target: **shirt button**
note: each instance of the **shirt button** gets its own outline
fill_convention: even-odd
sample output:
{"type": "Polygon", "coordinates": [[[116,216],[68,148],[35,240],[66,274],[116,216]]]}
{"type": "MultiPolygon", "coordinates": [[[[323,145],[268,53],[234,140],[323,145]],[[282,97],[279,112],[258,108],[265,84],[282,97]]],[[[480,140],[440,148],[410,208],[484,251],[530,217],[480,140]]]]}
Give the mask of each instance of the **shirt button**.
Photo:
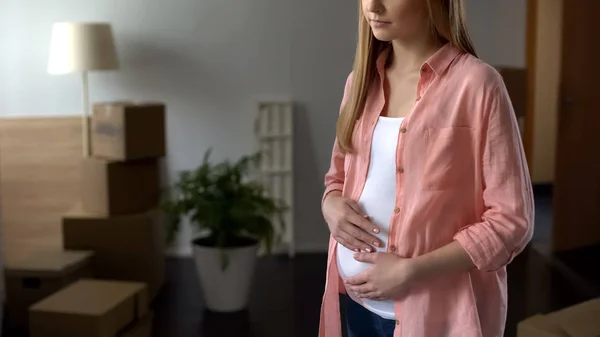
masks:
{"type": "Polygon", "coordinates": [[[404,173],[404,169],[402,167],[398,167],[397,170],[398,173],[404,173]]]}
{"type": "Polygon", "coordinates": [[[418,96],[416,99],[416,101],[420,101],[421,97],[422,96],[418,96]]]}
{"type": "Polygon", "coordinates": [[[398,325],[399,325],[399,320],[395,320],[395,324],[398,325]]]}
{"type": "Polygon", "coordinates": [[[391,245],[390,247],[390,251],[393,252],[397,251],[396,250],[396,246],[395,245],[391,245]]]}
{"type": "Polygon", "coordinates": [[[400,130],[401,133],[406,133],[407,129],[404,127],[403,126],[400,130]]]}
{"type": "Polygon", "coordinates": [[[400,212],[400,209],[399,208],[395,208],[394,211],[396,214],[400,212]]]}

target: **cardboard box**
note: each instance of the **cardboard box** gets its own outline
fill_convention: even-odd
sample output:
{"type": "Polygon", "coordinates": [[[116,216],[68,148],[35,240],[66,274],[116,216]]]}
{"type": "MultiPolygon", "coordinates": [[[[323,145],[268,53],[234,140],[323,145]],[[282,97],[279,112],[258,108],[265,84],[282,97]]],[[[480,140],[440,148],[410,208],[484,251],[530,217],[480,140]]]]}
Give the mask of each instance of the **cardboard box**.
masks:
{"type": "Polygon", "coordinates": [[[124,161],[145,158],[156,158],[165,156],[165,105],[161,103],[154,103],[136,104],[124,102],[95,103],[93,110],[91,128],[91,141],[92,155],[96,157],[124,161]]]}
{"type": "Polygon", "coordinates": [[[518,324],[518,337],[595,337],[600,336],[600,298],[588,301],[545,315],[536,315],[523,321],[518,324]]]}
{"type": "Polygon", "coordinates": [[[152,331],[154,314],[150,311],[145,317],[141,319],[135,324],[120,335],[120,337],[152,337],[152,331]]]}
{"type": "Polygon", "coordinates": [[[125,282],[102,280],[81,280],[37,303],[30,308],[30,337],[120,337],[124,336],[145,337],[150,337],[148,325],[149,308],[146,285],[142,283],[125,282]]]}
{"type": "Polygon", "coordinates": [[[94,251],[95,255],[93,267],[97,278],[142,282],[148,284],[151,300],[155,297],[164,282],[165,270],[165,240],[164,227],[160,212],[153,211],[137,214],[118,216],[99,216],[86,213],[78,206],[62,218],[63,244],[65,249],[82,249],[94,251]]]}
{"type": "Polygon", "coordinates": [[[83,209],[88,212],[100,215],[114,215],[144,212],[157,207],[159,203],[160,193],[160,181],[158,161],[153,159],[130,162],[124,162],[108,161],[91,157],[82,159],[82,176],[81,197],[83,209]]]}
{"type": "Polygon", "coordinates": [[[92,262],[93,253],[82,251],[64,251],[40,251],[32,254],[27,257],[17,261],[7,261],[5,268],[5,274],[7,321],[12,329],[19,330],[26,329],[27,323],[28,308],[33,304],[81,278],[88,278],[93,277],[92,262]]]}

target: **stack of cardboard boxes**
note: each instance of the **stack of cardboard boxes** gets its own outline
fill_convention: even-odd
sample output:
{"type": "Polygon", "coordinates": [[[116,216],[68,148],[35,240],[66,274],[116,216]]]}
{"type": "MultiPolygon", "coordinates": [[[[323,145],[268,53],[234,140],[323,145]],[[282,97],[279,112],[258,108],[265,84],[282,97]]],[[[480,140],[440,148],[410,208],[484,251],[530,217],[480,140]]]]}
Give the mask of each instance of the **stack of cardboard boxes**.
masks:
{"type": "Polygon", "coordinates": [[[92,264],[93,258],[93,252],[77,251],[40,251],[15,261],[7,260],[5,265],[6,317],[5,323],[10,331],[20,335],[27,330],[28,322],[28,310],[31,305],[82,278],[90,278],[94,276],[92,264]]]}
{"type": "Polygon", "coordinates": [[[158,210],[160,191],[159,159],[165,155],[165,123],[164,104],[103,103],[94,105],[91,127],[91,157],[83,159],[82,173],[81,202],[63,217],[63,243],[66,250],[90,250],[95,252],[94,270],[98,278],[146,282],[150,292],[150,299],[154,298],[163,282],[164,274],[164,242],[163,227],[158,210]]]}
{"type": "Polygon", "coordinates": [[[31,307],[29,313],[30,337],[151,337],[153,315],[149,308],[146,285],[142,283],[93,279],[82,279],[38,302],[31,307]]]}
{"type": "Polygon", "coordinates": [[[595,337],[600,336],[600,298],[596,298],[546,314],[538,314],[519,322],[517,329],[517,337],[595,337]]]}
{"type": "Polygon", "coordinates": [[[107,336],[145,337],[150,335],[151,317],[148,307],[159,291],[164,281],[165,266],[164,251],[164,230],[159,210],[160,188],[160,160],[165,154],[165,108],[163,104],[136,104],[124,102],[94,104],[91,126],[91,156],[82,159],[81,200],[62,219],[64,252],[44,252],[13,264],[6,264],[8,320],[19,317],[21,325],[28,325],[31,337],[107,336]]]}

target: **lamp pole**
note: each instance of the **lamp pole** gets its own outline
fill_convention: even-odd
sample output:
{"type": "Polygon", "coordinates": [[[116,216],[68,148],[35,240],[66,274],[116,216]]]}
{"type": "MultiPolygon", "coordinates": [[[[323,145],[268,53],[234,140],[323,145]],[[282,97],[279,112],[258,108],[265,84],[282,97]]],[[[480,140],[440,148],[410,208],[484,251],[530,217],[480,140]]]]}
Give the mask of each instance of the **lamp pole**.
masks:
{"type": "Polygon", "coordinates": [[[81,95],[82,113],[82,152],[84,157],[91,156],[91,119],[89,95],[88,76],[89,71],[100,70],[115,70],[119,68],[118,60],[110,23],[94,22],[58,22],[53,24],[50,45],[48,64],[48,73],[53,74],[81,73],[82,90],[81,95]]]}
{"type": "Polygon", "coordinates": [[[82,102],[83,106],[82,119],[82,133],[83,155],[85,157],[89,157],[91,152],[90,145],[90,126],[89,115],[90,117],[89,108],[89,97],[88,76],[88,72],[84,70],[81,72],[82,76],[82,102]]]}

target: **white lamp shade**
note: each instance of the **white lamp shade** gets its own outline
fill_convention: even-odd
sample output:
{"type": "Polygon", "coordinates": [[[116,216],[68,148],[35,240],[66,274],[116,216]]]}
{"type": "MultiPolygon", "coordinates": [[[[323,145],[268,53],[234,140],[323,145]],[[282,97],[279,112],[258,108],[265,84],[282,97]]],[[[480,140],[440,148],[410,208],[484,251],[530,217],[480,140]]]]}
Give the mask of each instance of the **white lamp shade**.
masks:
{"type": "Polygon", "coordinates": [[[119,66],[111,26],[107,23],[85,23],[62,22],[53,24],[48,65],[48,73],[53,74],[62,74],[94,70],[106,70],[117,69],[119,66]]]}

